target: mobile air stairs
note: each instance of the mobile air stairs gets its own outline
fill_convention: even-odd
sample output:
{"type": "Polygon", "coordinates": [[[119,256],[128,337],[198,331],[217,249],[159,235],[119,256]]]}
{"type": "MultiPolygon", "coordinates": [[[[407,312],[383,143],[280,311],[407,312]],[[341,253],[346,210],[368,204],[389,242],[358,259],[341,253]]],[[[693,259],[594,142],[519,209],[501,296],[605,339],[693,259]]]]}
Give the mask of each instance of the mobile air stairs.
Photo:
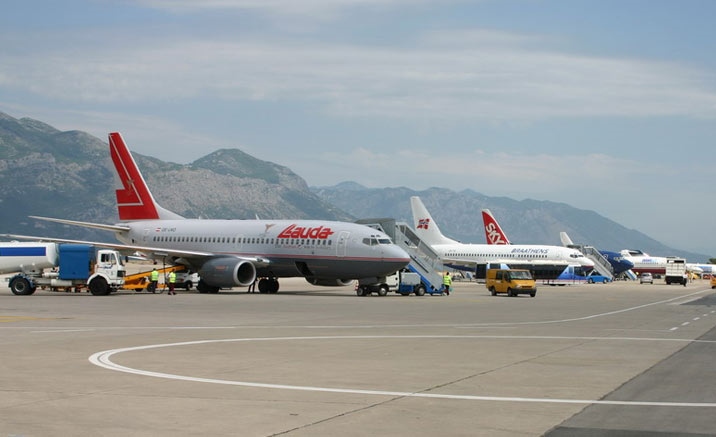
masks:
{"type": "Polygon", "coordinates": [[[420,276],[425,292],[429,294],[442,294],[442,274],[444,267],[438,255],[429,245],[422,241],[409,225],[403,222],[396,222],[396,220],[389,218],[381,218],[377,219],[362,219],[355,222],[372,227],[386,233],[392,240],[396,244],[405,250],[409,255],[411,260],[407,268],[420,276]]]}
{"type": "Polygon", "coordinates": [[[613,267],[606,257],[600,253],[597,249],[592,246],[576,244],[575,245],[566,232],[560,232],[560,239],[563,245],[563,246],[579,250],[584,255],[595,263],[594,270],[601,275],[605,276],[611,281],[615,280],[613,267]]]}
{"type": "Polygon", "coordinates": [[[594,270],[599,274],[606,277],[612,282],[614,279],[614,270],[611,264],[597,249],[591,246],[577,245],[573,245],[569,246],[579,250],[588,258],[594,262],[594,270]]]}

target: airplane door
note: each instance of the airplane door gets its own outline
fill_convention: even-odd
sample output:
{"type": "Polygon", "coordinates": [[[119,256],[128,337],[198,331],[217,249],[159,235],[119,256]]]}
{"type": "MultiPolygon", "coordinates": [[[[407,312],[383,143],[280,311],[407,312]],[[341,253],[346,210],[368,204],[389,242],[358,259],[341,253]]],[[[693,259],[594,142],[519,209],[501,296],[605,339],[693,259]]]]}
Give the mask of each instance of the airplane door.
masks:
{"type": "Polygon", "coordinates": [[[343,257],[346,255],[346,251],[349,237],[350,233],[349,231],[341,231],[338,237],[336,249],[336,255],[339,257],[343,257]]]}
{"type": "Polygon", "coordinates": [[[143,243],[147,243],[148,239],[148,237],[150,230],[148,228],[144,229],[144,230],[142,239],[143,243]]]}

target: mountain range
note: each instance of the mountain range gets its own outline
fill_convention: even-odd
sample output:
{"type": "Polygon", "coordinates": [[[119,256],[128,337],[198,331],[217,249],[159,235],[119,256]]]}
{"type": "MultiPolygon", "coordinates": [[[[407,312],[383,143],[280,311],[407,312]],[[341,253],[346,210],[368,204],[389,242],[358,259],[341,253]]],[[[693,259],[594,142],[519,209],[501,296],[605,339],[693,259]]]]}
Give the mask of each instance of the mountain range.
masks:
{"type": "MultiPolygon", "coordinates": [[[[709,256],[671,248],[635,230],[626,228],[592,211],[578,209],[563,203],[491,197],[471,190],[457,191],[437,187],[419,191],[406,188],[367,188],[353,182],[343,182],[331,187],[309,187],[303,179],[286,167],[257,159],[237,149],[220,149],[186,165],[167,162],[133,152],[134,157],[157,201],[166,208],[186,217],[240,219],[303,219],[352,220],[371,217],[390,217],[412,224],[409,197],[419,195],[444,233],[454,239],[475,243],[485,243],[480,210],[487,207],[491,210],[513,243],[559,245],[559,231],[566,231],[575,242],[588,244],[604,249],[638,248],[655,255],[683,256],[691,261],[706,262],[709,256]]],[[[101,223],[114,223],[118,221],[113,191],[120,186],[105,141],[80,131],[61,131],[43,122],[27,118],[16,119],[0,111],[0,232],[102,241],[114,241],[110,233],[28,219],[29,215],[46,216],[101,223]]]]}

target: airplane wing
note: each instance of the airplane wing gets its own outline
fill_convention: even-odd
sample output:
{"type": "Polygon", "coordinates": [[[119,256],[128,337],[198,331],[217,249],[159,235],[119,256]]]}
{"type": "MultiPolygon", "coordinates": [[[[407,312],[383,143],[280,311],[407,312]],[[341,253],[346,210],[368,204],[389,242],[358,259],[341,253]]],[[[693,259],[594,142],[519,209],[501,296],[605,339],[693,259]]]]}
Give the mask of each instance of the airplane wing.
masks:
{"type": "Polygon", "coordinates": [[[131,229],[129,227],[120,225],[111,225],[95,223],[53,218],[36,216],[28,216],[31,218],[46,221],[54,222],[68,225],[85,227],[116,232],[124,231],[125,233],[131,229]]]}
{"type": "MultiPolygon", "coordinates": [[[[40,241],[45,241],[59,243],[84,244],[113,249],[123,252],[132,252],[130,253],[140,252],[155,258],[170,257],[192,259],[210,258],[223,255],[217,253],[166,248],[159,248],[144,246],[128,245],[112,243],[66,239],[10,234],[0,234],[0,237],[14,239],[40,241]]],[[[258,257],[249,257],[235,256],[236,258],[252,262],[258,267],[268,266],[271,262],[267,259],[258,257]]]]}

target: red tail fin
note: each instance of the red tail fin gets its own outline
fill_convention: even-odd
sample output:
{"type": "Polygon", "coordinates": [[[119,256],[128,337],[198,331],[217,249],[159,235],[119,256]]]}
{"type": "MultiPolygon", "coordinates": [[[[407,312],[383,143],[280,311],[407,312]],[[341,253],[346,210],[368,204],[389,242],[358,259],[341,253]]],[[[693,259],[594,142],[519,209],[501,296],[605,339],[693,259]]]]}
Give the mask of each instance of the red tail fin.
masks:
{"type": "Polygon", "coordinates": [[[482,214],[486,239],[488,244],[503,245],[507,245],[511,244],[509,240],[496,221],[489,210],[483,208],[482,214]]]}
{"type": "Polygon", "coordinates": [[[116,190],[117,206],[120,220],[144,220],[160,218],[157,206],[137,166],[120,133],[116,132],[109,134],[109,145],[111,158],[124,188],[116,190]]]}

